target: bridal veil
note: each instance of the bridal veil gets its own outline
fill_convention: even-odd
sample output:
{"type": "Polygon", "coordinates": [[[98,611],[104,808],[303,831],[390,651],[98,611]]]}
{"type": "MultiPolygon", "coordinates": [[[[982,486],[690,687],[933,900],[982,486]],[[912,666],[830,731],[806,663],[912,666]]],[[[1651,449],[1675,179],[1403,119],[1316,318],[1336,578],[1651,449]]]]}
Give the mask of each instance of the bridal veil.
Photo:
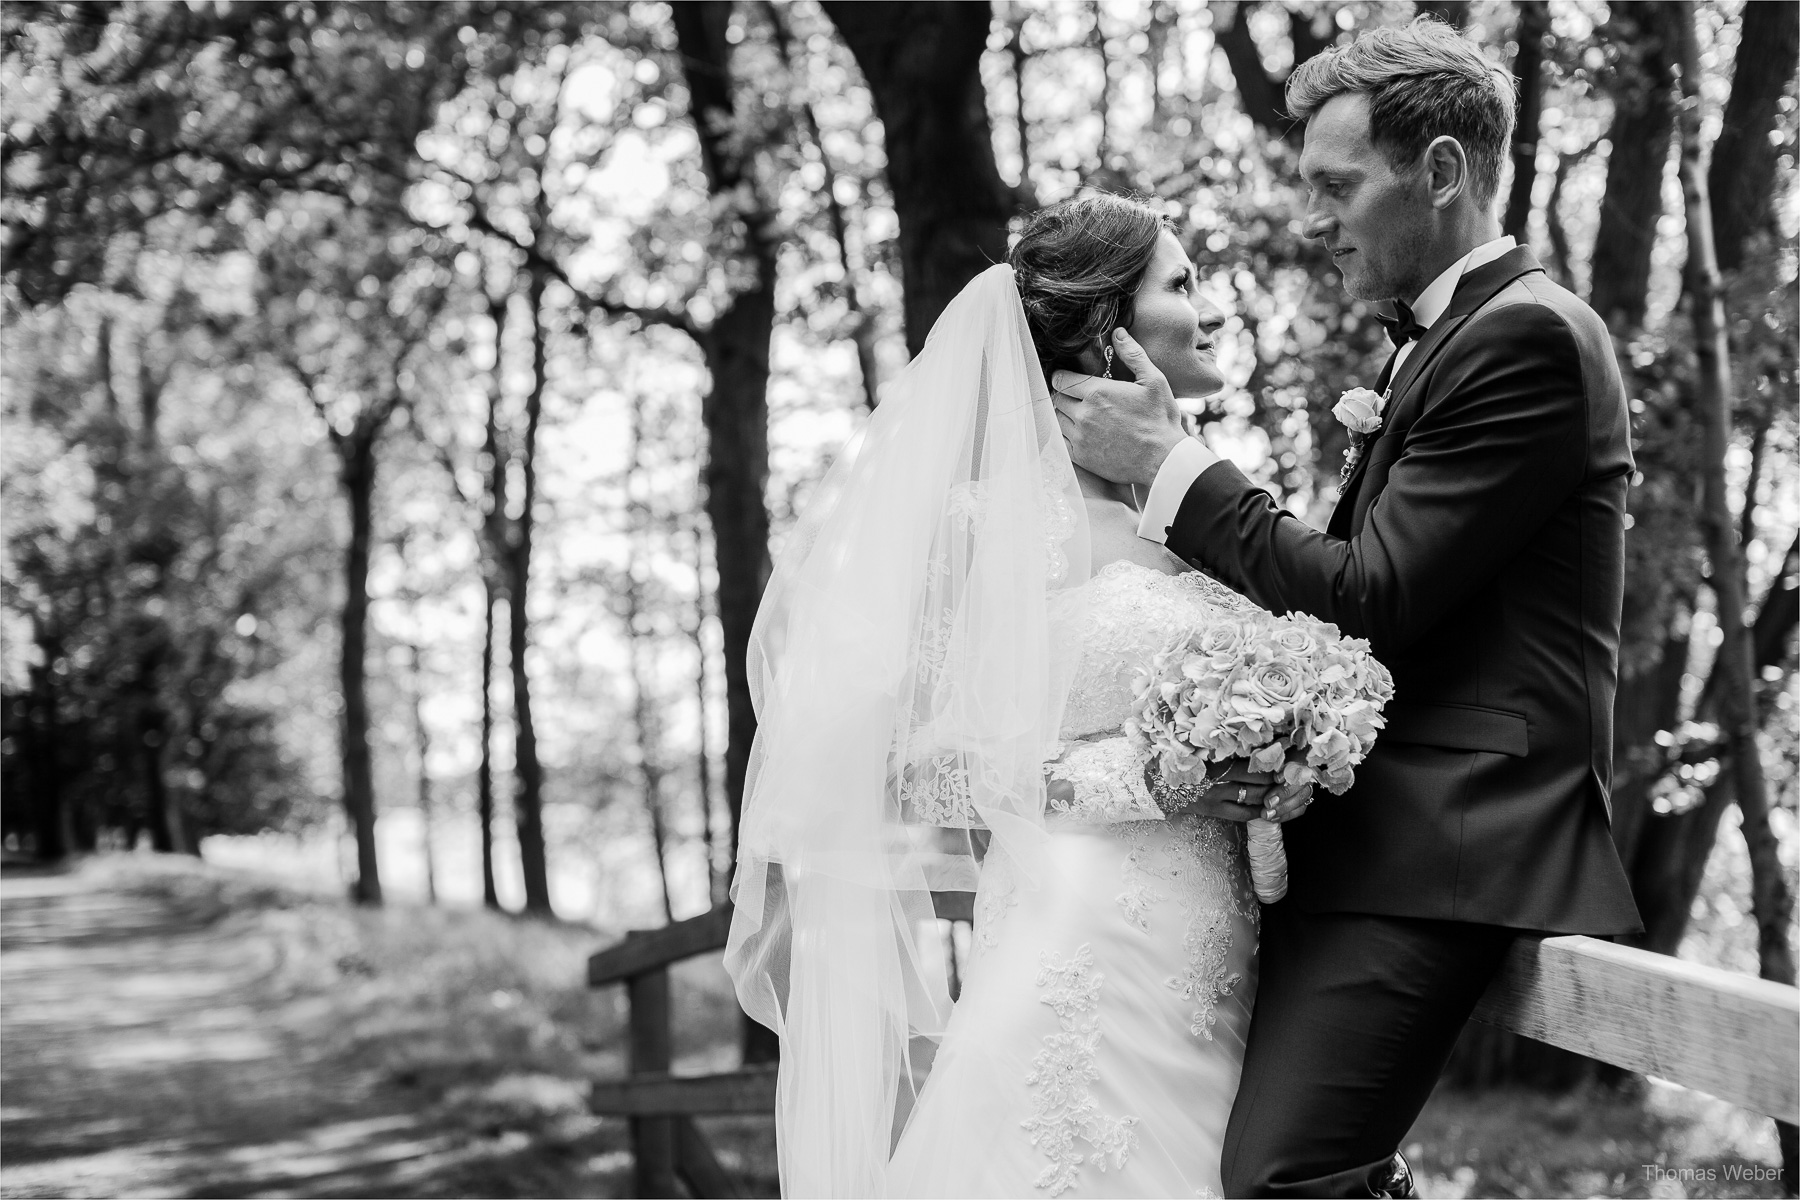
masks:
{"type": "Polygon", "coordinates": [[[949,1013],[931,892],[975,892],[983,855],[1003,855],[1025,888],[1042,879],[1045,761],[1053,757],[1078,643],[1072,632],[1090,565],[1085,511],[1009,266],[994,266],[975,279],[948,305],[925,343],[823,481],[783,551],[758,612],[747,663],[759,724],[746,780],[726,963],[745,1011],[781,1035],[777,1123],[783,1194],[790,1196],[881,1196],[887,1159],[917,1090],[918,1040],[940,1037],[949,1013]]]}

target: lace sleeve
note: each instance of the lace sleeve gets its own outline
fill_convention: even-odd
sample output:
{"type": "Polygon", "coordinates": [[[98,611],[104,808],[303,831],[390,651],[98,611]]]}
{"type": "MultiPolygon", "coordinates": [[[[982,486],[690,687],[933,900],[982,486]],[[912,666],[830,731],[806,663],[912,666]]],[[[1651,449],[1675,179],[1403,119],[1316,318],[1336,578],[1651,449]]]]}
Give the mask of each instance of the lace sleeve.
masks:
{"type": "Polygon", "coordinates": [[[1072,799],[1050,799],[1049,811],[1094,822],[1118,822],[1166,819],[1151,796],[1144,780],[1147,757],[1123,735],[1098,740],[1074,742],[1057,758],[1046,764],[1046,777],[1072,785],[1072,799]]]}

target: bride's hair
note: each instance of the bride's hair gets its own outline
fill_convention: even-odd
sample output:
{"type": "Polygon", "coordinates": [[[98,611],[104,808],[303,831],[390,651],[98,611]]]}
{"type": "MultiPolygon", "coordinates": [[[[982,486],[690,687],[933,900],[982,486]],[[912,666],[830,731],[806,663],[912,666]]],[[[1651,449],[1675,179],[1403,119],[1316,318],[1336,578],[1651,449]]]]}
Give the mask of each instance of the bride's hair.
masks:
{"type": "Polygon", "coordinates": [[[1077,361],[1082,351],[1102,346],[1114,327],[1131,323],[1133,298],[1151,261],[1161,231],[1171,227],[1167,218],[1144,202],[1114,194],[1092,193],[1045,206],[1029,218],[1009,256],[1035,348],[1046,378],[1057,368],[1084,370],[1077,361]]]}

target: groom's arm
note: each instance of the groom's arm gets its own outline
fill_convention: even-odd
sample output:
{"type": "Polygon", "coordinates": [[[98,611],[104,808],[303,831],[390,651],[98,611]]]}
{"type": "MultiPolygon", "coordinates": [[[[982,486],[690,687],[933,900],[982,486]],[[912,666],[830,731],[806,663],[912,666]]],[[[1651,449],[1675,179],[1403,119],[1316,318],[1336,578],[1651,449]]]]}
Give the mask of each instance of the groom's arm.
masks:
{"type": "Polygon", "coordinates": [[[1198,437],[1189,437],[1175,447],[1158,470],[1145,498],[1138,527],[1139,537],[1166,545],[1169,528],[1173,523],[1188,492],[1203,473],[1221,460],[1198,437]]]}
{"type": "Polygon", "coordinates": [[[1166,544],[1176,554],[1205,567],[1267,608],[1304,611],[1372,641],[1378,654],[1403,650],[1498,573],[1582,481],[1588,459],[1586,400],[1580,354],[1574,336],[1559,315],[1539,305],[1514,305],[1478,317],[1444,352],[1450,356],[1436,368],[1435,399],[1406,433],[1403,448],[1358,535],[1348,541],[1321,534],[1278,506],[1228,462],[1215,462],[1199,471],[1167,529],[1166,544]]]}

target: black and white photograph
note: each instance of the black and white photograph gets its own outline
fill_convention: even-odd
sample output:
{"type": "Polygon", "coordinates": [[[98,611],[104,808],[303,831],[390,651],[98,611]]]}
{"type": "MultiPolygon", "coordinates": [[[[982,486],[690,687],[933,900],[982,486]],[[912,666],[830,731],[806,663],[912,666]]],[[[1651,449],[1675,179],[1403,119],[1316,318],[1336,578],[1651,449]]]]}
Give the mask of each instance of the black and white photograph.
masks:
{"type": "Polygon", "coordinates": [[[1725,0],[5,0],[0,35],[0,1198],[808,1198],[1795,1197],[1800,1181],[1800,2],[1725,0]]]}

